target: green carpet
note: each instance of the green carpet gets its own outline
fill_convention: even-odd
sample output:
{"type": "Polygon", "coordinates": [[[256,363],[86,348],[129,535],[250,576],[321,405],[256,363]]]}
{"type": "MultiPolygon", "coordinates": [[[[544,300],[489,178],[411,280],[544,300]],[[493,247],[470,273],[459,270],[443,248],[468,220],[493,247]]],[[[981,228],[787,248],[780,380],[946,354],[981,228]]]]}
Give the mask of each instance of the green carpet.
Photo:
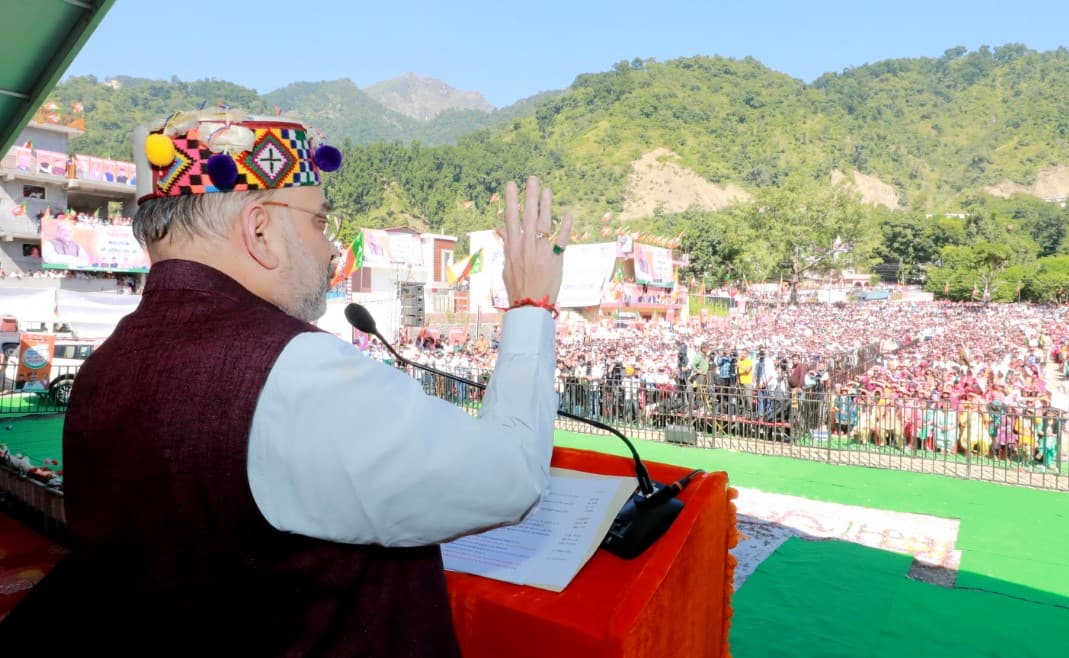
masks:
{"type": "Polygon", "coordinates": [[[28,394],[10,394],[0,395],[0,419],[25,415],[27,414],[56,413],[59,409],[56,404],[50,397],[30,393],[28,394]]]}
{"type": "MultiPolygon", "coordinates": [[[[651,441],[633,440],[643,459],[698,468],[727,471],[733,485],[843,504],[961,519],[957,548],[963,550],[959,585],[972,587],[974,575],[987,585],[989,577],[1003,581],[1010,590],[1014,584],[1061,596],[1069,596],[1069,494],[943,476],[852,466],[842,466],[782,457],[678,446],[651,441]]],[[[624,455],[629,454],[619,440],[608,437],[557,431],[556,444],[624,455]]]]}
{"type": "Polygon", "coordinates": [[[55,459],[61,463],[57,466],[49,466],[56,470],[62,469],[62,437],[63,415],[44,415],[2,419],[2,430],[0,430],[0,444],[6,444],[13,454],[25,454],[35,467],[43,466],[44,459],[55,459]]]}
{"type": "MultiPolygon", "coordinates": [[[[961,519],[957,548],[964,551],[956,589],[948,590],[907,579],[910,557],[836,541],[790,540],[759,567],[735,596],[732,635],[733,654],[738,658],[851,656],[888,658],[900,656],[1066,656],[1069,645],[1069,494],[1020,488],[935,475],[900,472],[634,440],[644,460],[728,472],[733,485],[830,502],[961,519]]],[[[61,459],[62,416],[7,418],[0,440],[38,463],[45,458],[61,459]]],[[[626,447],[614,438],[557,431],[556,445],[627,455],[626,447]]]]}
{"type": "Polygon", "coordinates": [[[758,568],[734,597],[735,615],[732,628],[732,648],[734,656],[789,657],[805,656],[844,657],[940,656],[949,658],[958,656],[1029,657],[1065,655],[1066,630],[1069,626],[1069,606],[1042,605],[988,592],[941,588],[904,578],[911,561],[910,557],[839,541],[813,542],[792,538],[758,568]]]}

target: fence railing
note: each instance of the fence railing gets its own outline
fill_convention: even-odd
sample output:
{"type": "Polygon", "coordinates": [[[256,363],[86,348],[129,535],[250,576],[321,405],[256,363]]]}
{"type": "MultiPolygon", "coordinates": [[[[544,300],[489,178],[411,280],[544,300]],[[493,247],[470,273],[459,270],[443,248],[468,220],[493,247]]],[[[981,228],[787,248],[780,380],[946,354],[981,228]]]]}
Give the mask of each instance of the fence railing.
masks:
{"type": "MultiPolygon", "coordinates": [[[[821,461],[920,472],[1069,491],[1069,416],[1062,410],[1028,404],[997,404],[978,401],[922,400],[816,390],[761,390],[740,386],[703,385],[695,386],[653,385],[633,377],[588,379],[563,375],[556,383],[561,409],[611,424],[632,437],[710,448],[719,448],[821,461]]],[[[76,367],[53,367],[46,390],[28,393],[15,375],[13,364],[7,365],[0,391],[0,414],[9,415],[64,412],[76,367]]],[[[481,389],[408,367],[401,367],[429,393],[476,414],[484,398],[481,389]]],[[[491,371],[452,367],[451,373],[488,384],[491,371]]],[[[575,420],[558,419],[559,429],[595,434],[601,432],[575,420]]]]}
{"type": "MultiPolygon", "coordinates": [[[[1069,417],[1059,409],[994,404],[839,394],[820,390],[770,391],[734,386],[652,386],[636,380],[596,381],[564,376],[556,382],[561,409],[611,424],[632,437],[710,448],[719,448],[845,464],[940,474],[956,477],[1069,491],[1069,417]]],[[[482,401],[481,391],[407,366],[405,370],[423,383],[425,391],[474,412],[482,401]]],[[[583,433],[601,432],[575,420],[558,419],[558,428],[583,433]]],[[[486,383],[489,372],[459,367],[452,373],[486,383]]]]}
{"type": "Polygon", "coordinates": [[[14,362],[3,363],[4,358],[0,356],[0,415],[13,415],[59,413],[64,412],[69,399],[70,389],[78,369],[78,366],[52,366],[48,379],[39,385],[35,383],[27,383],[18,373],[14,362]]]}

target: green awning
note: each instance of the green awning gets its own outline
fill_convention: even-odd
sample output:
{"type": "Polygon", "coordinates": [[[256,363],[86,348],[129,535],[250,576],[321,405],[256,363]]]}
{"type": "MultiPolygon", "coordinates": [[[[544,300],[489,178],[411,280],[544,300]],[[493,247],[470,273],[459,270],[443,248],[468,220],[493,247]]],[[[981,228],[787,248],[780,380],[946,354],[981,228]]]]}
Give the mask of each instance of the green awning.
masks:
{"type": "Polygon", "coordinates": [[[0,13],[5,27],[0,44],[0,121],[0,154],[5,154],[28,122],[42,104],[116,0],[0,0],[0,13]]]}

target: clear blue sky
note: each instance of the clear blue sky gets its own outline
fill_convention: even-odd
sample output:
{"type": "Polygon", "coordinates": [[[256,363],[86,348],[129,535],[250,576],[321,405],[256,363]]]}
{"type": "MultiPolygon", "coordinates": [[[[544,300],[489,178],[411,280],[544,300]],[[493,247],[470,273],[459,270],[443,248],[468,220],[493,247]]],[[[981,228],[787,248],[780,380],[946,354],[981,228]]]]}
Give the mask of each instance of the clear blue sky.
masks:
{"type": "Polygon", "coordinates": [[[545,0],[541,2],[501,2],[497,0],[325,0],[281,1],[184,0],[176,3],[151,0],[118,0],[67,73],[106,77],[121,74],[158,79],[222,79],[267,92],[294,82],[349,78],[362,88],[409,72],[437,78],[456,88],[481,92],[494,106],[504,106],[541,91],[566,88],[581,73],[608,71],[616,61],[650,57],[662,61],[691,55],[752,56],[769,67],[808,82],[822,74],[894,57],[939,57],[947,48],[1020,43],[1041,52],[1069,44],[1069,2],[1062,0],[900,0],[894,1],[786,0],[545,0]],[[172,24],[184,25],[181,31],[168,32],[172,24]]]}

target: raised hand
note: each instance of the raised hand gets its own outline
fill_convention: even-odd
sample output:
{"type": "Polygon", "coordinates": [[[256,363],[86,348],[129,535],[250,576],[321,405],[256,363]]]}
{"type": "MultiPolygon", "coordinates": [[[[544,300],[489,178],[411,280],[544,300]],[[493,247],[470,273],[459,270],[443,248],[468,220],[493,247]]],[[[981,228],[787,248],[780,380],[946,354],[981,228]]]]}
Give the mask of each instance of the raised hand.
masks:
{"type": "Polygon", "coordinates": [[[522,299],[545,300],[555,305],[562,279],[563,253],[572,231],[573,220],[570,214],[563,215],[558,231],[554,232],[552,217],[552,192],[549,188],[541,189],[538,178],[533,176],[527,179],[522,220],[520,214],[518,185],[512,180],[505,185],[505,231],[498,231],[503,236],[505,259],[503,277],[510,303],[522,299]]]}

